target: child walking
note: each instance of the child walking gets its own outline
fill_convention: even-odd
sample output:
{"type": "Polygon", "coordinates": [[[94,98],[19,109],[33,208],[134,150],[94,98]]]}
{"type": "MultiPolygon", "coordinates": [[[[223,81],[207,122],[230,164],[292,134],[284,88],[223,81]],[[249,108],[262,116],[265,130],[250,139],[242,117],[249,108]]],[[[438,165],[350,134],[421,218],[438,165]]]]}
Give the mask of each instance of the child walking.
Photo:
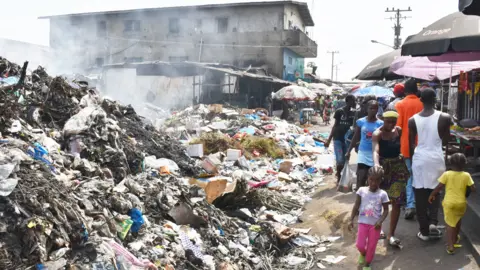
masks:
{"type": "Polygon", "coordinates": [[[353,230],[355,216],[358,214],[358,230],[356,246],[360,253],[358,261],[358,265],[364,265],[363,270],[371,270],[370,264],[372,263],[374,257],[377,244],[380,237],[381,229],[383,221],[387,218],[389,210],[389,199],[387,193],[383,190],[379,188],[384,173],[383,168],[379,166],[376,166],[369,169],[368,174],[368,187],[360,187],[357,191],[357,197],[351,215],[351,220],[348,229],[353,230]]]}
{"type": "Polygon", "coordinates": [[[462,247],[459,243],[460,239],[459,233],[461,226],[461,220],[466,210],[467,204],[466,198],[469,191],[475,191],[476,188],[472,179],[469,173],[464,171],[467,162],[464,154],[456,153],[450,159],[452,170],[446,172],[438,179],[439,183],[429,196],[429,202],[432,203],[440,191],[445,187],[445,196],[442,204],[444,212],[445,223],[447,224],[447,254],[455,254],[455,247],[462,247]]]}

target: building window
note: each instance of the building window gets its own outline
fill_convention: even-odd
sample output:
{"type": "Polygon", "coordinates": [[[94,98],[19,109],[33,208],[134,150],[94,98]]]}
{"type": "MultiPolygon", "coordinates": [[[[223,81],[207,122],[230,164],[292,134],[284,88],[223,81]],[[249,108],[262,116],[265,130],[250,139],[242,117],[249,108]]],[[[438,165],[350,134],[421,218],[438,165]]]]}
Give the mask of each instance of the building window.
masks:
{"type": "Polygon", "coordinates": [[[288,29],[290,29],[290,31],[293,27],[293,23],[290,19],[288,22],[288,29]]]}
{"type": "Polygon", "coordinates": [[[170,56],[169,58],[169,62],[181,62],[188,61],[188,56],[170,56]]]}
{"type": "Polygon", "coordinates": [[[217,23],[217,32],[220,33],[226,33],[228,30],[228,18],[218,18],[216,19],[217,23]]]}
{"type": "Polygon", "coordinates": [[[83,18],[79,16],[75,16],[70,18],[70,22],[72,26],[77,26],[81,24],[82,22],[82,20],[83,18]]]}
{"type": "Polygon", "coordinates": [[[102,37],[106,36],[107,30],[106,21],[101,21],[97,22],[97,35],[98,37],[102,37]]]}
{"type": "Polygon", "coordinates": [[[291,65],[293,64],[293,58],[292,57],[288,57],[288,64],[291,65]]]}
{"type": "Polygon", "coordinates": [[[126,20],[124,23],[124,31],[127,32],[136,32],[140,31],[140,21],[138,20],[126,20]]]}
{"type": "Polygon", "coordinates": [[[125,62],[128,63],[134,63],[143,62],[143,57],[127,57],[126,59],[125,57],[125,62]]]}
{"type": "Polygon", "coordinates": [[[97,67],[102,67],[104,64],[104,58],[98,57],[100,58],[96,58],[95,61],[96,68],[97,67]]]}
{"type": "Polygon", "coordinates": [[[180,32],[180,28],[179,19],[177,18],[170,18],[169,21],[169,33],[174,34],[178,34],[180,32]]]}
{"type": "Polygon", "coordinates": [[[197,32],[201,32],[202,28],[202,19],[197,19],[195,22],[195,31],[197,32]]]}

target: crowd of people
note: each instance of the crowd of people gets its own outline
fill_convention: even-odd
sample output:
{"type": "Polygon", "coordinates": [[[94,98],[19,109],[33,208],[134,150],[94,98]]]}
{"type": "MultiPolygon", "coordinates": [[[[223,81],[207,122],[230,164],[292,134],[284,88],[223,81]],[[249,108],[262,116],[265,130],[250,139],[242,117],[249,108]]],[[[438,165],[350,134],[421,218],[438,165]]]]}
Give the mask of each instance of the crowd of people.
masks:
{"type": "Polygon", "coordinates": [[[368,270],[373,259],[378,240],[383,237],[382,222],[390,215],[390,224],[386,238],[391,246],[401,246],[401,241],[395,234],[402,207],[405,208],[405,219],[412,220],[416,214],[419,227],[418,238],[423,241],[442,238],[442,231],[437,228],[440,202],[438,193],[445,188],[445,197],[442,203],[447,231],[447,253],[452,255],[459,246],[459,232],[462,217],[466,209],[466,197],[469,192],[476,190],[471,175],[464,171],[467,157],[460,153],[452,155],[449,161],[452,170],[447,171],[442,145],[450,139],[449,131],[452,120],[448,114],[435,110],[436,92],[430,88],[425,88],[419,91],[416,81],[412,79],[403,84],[397,84],[394,89],[395,99],[386,105],[374,96],[363,97],[357,109],[357,100],[352,94],[345,97],[345,105],[335,111],[333,128],[324,146],[329,147],[332,141],[337,165],[337,182],[341,180],[341,173],[345,165],[349,163],[350,154],[354,149],[357,153],[357,181],[353,188],[356,192],[356,201],[352,211],[350,228],[354,228],[354,220],[358,215],[357,247],[360,253],[358,263],[364,266],[363,270],[368,270]]]}

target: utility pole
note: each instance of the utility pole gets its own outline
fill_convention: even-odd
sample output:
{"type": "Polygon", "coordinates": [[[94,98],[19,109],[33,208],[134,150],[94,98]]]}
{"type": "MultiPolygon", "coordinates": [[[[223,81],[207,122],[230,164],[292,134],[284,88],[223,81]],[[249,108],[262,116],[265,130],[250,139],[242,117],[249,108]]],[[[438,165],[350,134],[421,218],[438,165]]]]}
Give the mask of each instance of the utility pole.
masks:
{"type": "Polygon", "coordinates": [[[338,51],[327,51],[327,53],[331,54],[332,59],[331,68],[331,79],[333,82],[334,70],[334,62],[335,54],[337,54],[340,52],[338,51]]]}
{"type": "Polygon", "coordinates": [[[394,28],[393,26],[394,32],[394,37],[395,35],[394,42],[394,47],[395,49],[399,49],[402,43],[402,41],[400,37],[401,33],[402,26],[401,23],[402,20],[405,20],[411,17],[402,16],[402,12],[411,12],[412,10],[409,6],[408,9],[398,9],[393,8],[391,9],[387,8],[385,12],[390,13],[395,13],[394,17],[387,18],[394,21],[395,21],[394,28]]]}

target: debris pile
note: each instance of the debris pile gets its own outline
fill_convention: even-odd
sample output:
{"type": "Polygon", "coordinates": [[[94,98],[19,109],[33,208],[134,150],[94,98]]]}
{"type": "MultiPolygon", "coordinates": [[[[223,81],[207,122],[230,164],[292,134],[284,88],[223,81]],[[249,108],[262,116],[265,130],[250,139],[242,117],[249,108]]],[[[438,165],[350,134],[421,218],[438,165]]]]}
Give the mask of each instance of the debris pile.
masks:
{"type": "Polygon", "coordinates": [[[216,105],[191,107],[165,120],[165,128],[150,125],[151,121],[139,116],[132,108],[101,97],[88,83],[59,77],[51,78],[41,66],[21,80],[23,68],[0,57],[0,217],[0,269],[178,269],[283,269],[299,266],[311,268],[320,262],[315,253],[318,247],[324,247],[327,240],[307,235],[308,231],[287,227],[298,221],[303,204],[310,199],[308,195],[321,183],[323,174],[331,171],[333,160],[331,154],[325,154],[319,134],[312,134],[287,123],[269,118],[262,112],[236,110],[216,105]]]}

